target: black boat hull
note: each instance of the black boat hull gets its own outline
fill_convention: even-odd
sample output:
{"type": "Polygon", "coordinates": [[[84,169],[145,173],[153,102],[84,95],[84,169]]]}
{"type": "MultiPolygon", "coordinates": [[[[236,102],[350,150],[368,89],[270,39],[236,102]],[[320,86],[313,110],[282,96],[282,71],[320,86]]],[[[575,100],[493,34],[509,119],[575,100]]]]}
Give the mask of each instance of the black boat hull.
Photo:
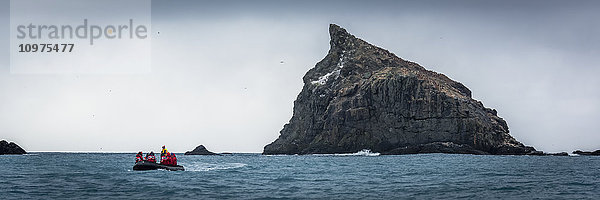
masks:
{"type": "Polygon", "coordinates": [[[140,171],[148,170],[152,170],[163,169],[171,171],[184,171],[184,167],[179,165],[172,166],[168,165],[162,165],[157,163],[145,161],[140,161],[142,162],[138,162],[133,166],[133,170],[140,171]]]}

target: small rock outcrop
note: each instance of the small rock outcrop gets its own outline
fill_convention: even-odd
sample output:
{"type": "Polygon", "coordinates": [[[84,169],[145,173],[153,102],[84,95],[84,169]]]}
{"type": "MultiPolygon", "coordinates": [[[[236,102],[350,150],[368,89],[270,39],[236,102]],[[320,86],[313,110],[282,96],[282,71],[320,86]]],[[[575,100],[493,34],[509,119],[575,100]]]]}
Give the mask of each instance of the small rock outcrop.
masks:
{"type": "Polygon", "coordinates": [[[538,156],[567,156],[570,155],[566,152],[552,153],[548,153],[541,151],[532,151],[528,153],[525,155],[538,156]]]}
{"type": "Polygon", "coordinates": [[[586,151],[577,150],[572,153],[574,154],[580,155],[593,156],[600,156],[600,150],[597,150],[592,152],[586,151]]]}
{"type": "Polygon", "coordinates": [[[384,154],[443,153],[488,154],[502,154],[523,155],[536,150],[519,142],[510,135],[507,123],[497,115],[497,110],[484,107],[482,103],[471,98],[471,91],[461,83],[454,81],[442,74],[427,70],[416,63],[404,60],[386,50],[370,44],[350,34],[345,29],[333,24],[329,28],[330,38],[330,49],[327,55],[303,76],[304,87],[294,102],[293,116],[280,132],[279,138],[264,147],[263,154],[309,154],[352,153],[367,149],[384,154]]]}
{"type": "Polygon", "coordinates": [[[555,156],[568,156],[570,155],[566,152],[559,152],[557,153],[546,153],[546,155],[555,156]]]}
{"type": "Polygon", "coordinates": [[[184,155],[219,155],[219,154],[208,151],[203,145],[198,145],[194,150],[186,152],[184,155]]]}
{"type": "Polygon", "coordinates": [[[19,146],[13,142],[10,142],[10,143],[4,140],[3,140],[1,141],[0,142],[0,155],[11,154],[26,154],[27,152],[19,146]]]}

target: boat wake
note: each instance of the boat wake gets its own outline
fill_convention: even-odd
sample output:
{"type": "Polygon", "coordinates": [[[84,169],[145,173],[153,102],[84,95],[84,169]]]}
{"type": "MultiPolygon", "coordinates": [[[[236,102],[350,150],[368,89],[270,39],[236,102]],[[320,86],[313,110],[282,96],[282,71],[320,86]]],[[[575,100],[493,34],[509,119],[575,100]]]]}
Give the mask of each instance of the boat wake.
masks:
{"type": "Polygon", "coordinates": [[[240,168],[247,166],[247,164],[243,163],[202,163],[198,163],[186,164],[186,171],[205,171],[220,170],[224,170],[240,168]]]}

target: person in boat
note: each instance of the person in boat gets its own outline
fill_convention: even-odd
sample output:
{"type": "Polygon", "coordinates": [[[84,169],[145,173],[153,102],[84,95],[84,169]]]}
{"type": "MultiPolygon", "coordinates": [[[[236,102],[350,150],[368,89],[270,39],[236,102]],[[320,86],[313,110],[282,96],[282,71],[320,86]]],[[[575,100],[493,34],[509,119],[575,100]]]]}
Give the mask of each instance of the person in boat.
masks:
{"type": "Polygon", "coordinates": [[[173,166],[177,165],[176,163],[176,161],[177,163],[176,158],[174,153],[167,153],[167,156],[165,160],[165,164],[163,165],[168,165],[173,166]]]}
{"type": "Polygon", "coordinates": [[[172,159],[172,154],[169,152],[168,151],[166,159],[167,161],[166,165],[172,165],[173,160],[172,159]]]}
{"type": "Polygon", "coordinates": [[[143,155],[143,154],[140,150],[136,156],[136,163],[144,160],[143,155]]]}
{"type": "Polygon", "coordinates": [[[154,153],[151,151],[148,155],[147,153],[145,160],[150,162],[154,162],[155,164],[156,160],[154,153]]]}
{"type": "Polygon", "coordinates": [[[162,160],[166,158],[168,152],[164,145],[162,146],[161,155],[161,162],[162,164],[162,160]]]}
{"type": "Polygon", "coordinates": [[[173,158],[174,162],[173,160],[174,164],[174,165],[178,165],[177,160],[177,156],[176,158],[175,154],[173,154],[173,158]]]}
{"type": "Polygon", "coordinates": [[[172,157],[171,160],[171,165],[176,166],[177,164],[177,159],[174,153],[172,153],[171,156],[172,157]]]}
{"type": "Polygon", "coordinates": [[[167,165],[168,165],[170,161],[169,157],[170,159],[170,154],[168,151],[164,157],[163,156],[160,162],[160,164],[167,165]]]}

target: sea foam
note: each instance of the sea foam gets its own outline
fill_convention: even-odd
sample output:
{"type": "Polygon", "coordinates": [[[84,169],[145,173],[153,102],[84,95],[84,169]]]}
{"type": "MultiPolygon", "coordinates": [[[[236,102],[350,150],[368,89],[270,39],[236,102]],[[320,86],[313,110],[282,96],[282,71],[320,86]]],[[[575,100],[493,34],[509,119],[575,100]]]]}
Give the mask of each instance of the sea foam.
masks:
{"type": "Polygon", "coordinates": [[[351,153],[335,154],[314,154],[312,155],[319,156],[378,156],[381,154],[379,153],[373,152],[369,149],[364,149],[355,153],[351,153]]]}
{"type": "Polygon", "coordinates": [[[370,149],[364,149],[355,153],[343,154],[336,154],[334,155],[341,156],[378,156],[381,154],[379,153],[372,152],[370,149]]]}

